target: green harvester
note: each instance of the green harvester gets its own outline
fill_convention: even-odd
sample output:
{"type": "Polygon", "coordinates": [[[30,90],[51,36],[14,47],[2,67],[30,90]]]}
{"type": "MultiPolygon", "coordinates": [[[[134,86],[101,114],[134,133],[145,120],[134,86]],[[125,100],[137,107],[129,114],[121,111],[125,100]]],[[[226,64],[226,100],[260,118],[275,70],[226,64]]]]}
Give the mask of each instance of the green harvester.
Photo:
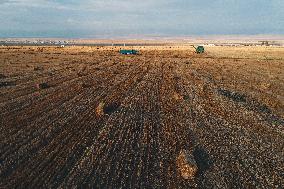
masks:
{"type": "Polygon", "coordinates": [[[192,45],[195,49],[197,54],[200,54],[205,52],[205,50],[203,46],[199,46],[195,47],[196,46],[192,45]]]}

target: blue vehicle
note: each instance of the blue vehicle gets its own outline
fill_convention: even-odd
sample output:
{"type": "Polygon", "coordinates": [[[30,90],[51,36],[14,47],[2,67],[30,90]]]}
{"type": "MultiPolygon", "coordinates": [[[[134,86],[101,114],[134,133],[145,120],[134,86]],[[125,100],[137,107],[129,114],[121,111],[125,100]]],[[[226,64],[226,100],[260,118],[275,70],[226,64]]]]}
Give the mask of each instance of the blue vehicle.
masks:
{"type": "Polygon", "coordinates": [[[138,51],[136,50],[120,50],[120,52],[119,50],[120,54],[129,55],[134,54],[132,55],[137,55],[138,53],[138,51]]]}

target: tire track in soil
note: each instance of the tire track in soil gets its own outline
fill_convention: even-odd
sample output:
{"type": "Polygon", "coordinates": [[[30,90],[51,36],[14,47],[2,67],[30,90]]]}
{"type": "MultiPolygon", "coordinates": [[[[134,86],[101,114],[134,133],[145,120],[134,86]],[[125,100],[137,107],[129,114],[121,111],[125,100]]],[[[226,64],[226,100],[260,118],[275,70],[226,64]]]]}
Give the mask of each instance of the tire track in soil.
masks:
{"type": "MultiPolygon", "coordinates": [[[[68,179],[63,186],[70,186],[72,185],[100,187],[107,186],[115,186],[117,187],[130,184],[131,180],[129,176],[133,174],[127,172],[134,168],[128,164],[137,164],[137,162],[132,159],[128,159],[130,153],[135,153],[131,147],[136,145],[140,145],[134,139],[142,133],[137,133],[137,129],[141,131],[143,126],[140,124],[135,125],[137,118],[143,119],[141,115],[137,114],[136,109],[139,108],[138,112],[142,112],[141,107],[145,101],[139,102],[136,101],[149,96],[141,92],[145,90],[145,89],[150,92],[149,84],[154,85],[146,80],[151,79],[149,76],[151,72],[141,81],[141,85],[137,89],[133,90],[135,95],[130,94],[123,104],[127,104],[127,106],[122,108],[119,113],[123,115],[115,115],[116,119],[113,120],[105,125],[104,129],[101,131],[100,136],[94,144],[86,154],[82,160],[77,164],[77,168],[68,179]],[[83,181],[79,181],[75,183],[74,182],[77,178],[79,174],[81,178],[87,178],[83,181]],[[127,177],[129,178],[121,181],[121,177],[127,177]],[[111,173],[115,174],[112,176],[108,175],[111,173]],[[121,128],[122,129],[114,130],[117,128],[121,128]],[[132,142],[131,139],[135,141],[132,142]]],[[[143,123],[144,117],[143,120],[139,120],[138,123],[143,123]]],[[[136,159],[140,156],[137,154],[134,159],[136,159]]],[[[145,130],[149,130],[148,126],[145,130]]],[[[149,131],[147,131],[147,135],[149,135],[149,131]]],[[[157,95],[153,96],[157,98],[157,95]]],[[[152,114],[151,116],[153,120],[152,114]]]]}
{"type": "MultiPolygon", "coordinates": [[[[57,96],[55,92],[54,91],[58,89],[55,89],[49,92],[50,94],[51,92],[51,96],[56,96],[57,96]]],[[[45,96],[45,99],[50,97],[50,96],[46,96],[46,94],[41,94],[44,98],[45,96]]],[[[92,78],[93,73],[91,73],[89,74],[87,80],[88,78],[92,78]]],[[[61,90],[61,91],[67,93],[65,92],[69,92],[64,88],[62,89],[61,90]]],[[[121,73],[118,71],[112,71],[115,73],[121,73]]],[[[80,79],[82,80],[83,78],[82,76],[80,79]]],[[[16,105],[19,106],[18,102],[16,105]]],[[[6,117],[10,117],[12,116],[8,116],[6,117]]],[[[10,110],[8,113],[11,112],[10,110]]],[[[123,67],[120,68],[123,69],[123,67]]],[[[81,80],[77,79],[79,80],[77,82],[81,80]]],[[[19,114],[19,112],[16,113],[19,114]]],[[[84,78],[85,79],[86,81],[86,78],[84,78]]],[[[11,106],[10,104],[9,106],[11,106]]],[[[22,105],[21,106],[22,108],[22,105]]],[[[24,112],[25,114],[25,111],[24,112]]]]}
{"type": "MultiPolygon", "coordinates": [[[[18,110],[31,105],[32,103],[36,103],[47,98],[51,97],[56,96],[56,91],[57,93],[61,91],[66,93],[67,91],[72,89],[69,85],[65,85],[63,86],[61,85],[57,87],[52,87],[49,90],[42,92],[38,95],[38,91],[27,96],[23,96],[13,100],[8,103],[4,104],[3,107],[6,111],[0,113],[0,115],[6,116],[5,115],[5,113],[11,113],[18,110]],[[29,101],[26,100],[27,97],[30,97],[29,101]]],[[[114,62],[104,61],[93,69],[93,71],[98,70],[96,69],[100,70],[97,72],[106,71],[113,71],[113,73],[121,73],[118,71],[116,71],[109,68],[116,67],[121,64],[117,63],[115,64],[114,62]],[[103,69],[100,67],[105,67],[107,65],[108,69],[103,69]],[[106,64],[106,65],[102,65],[102,64],[106,64]]],[[[73,79],[69,81],[62,83],[63,84],[69,84],[73,82],[78,82],[82,80],[82,79],[87,80],[92,78],[94,72],[91,72],[91,73],[83,75],[77,79],[73,79]]],[[[120,62],[121,57],[117,57],[120,59],[115,62],[120,62]]],[[[87,71],[90,72],[90,70],[87,71]]],[[[7,117],[9,117],[8,114],[7,117]]]]}
{"type": "MultiPolygon", "coordinates": [[[[115,125],[114,128],[110,128],[104,133],[101,135],[105,138],[105,143],[102,144],[101,140],[98,140],[97,147],[93,147],[88,153],[90,157],[83,160],[78,167],[79,171],[69,180],[73,181],[84,172],[83,178],[87,175],[92,175],[83,181],[83,187],[132,187],[164,187],[170,185],[165,185],[165,180],[171,179],[163,177],[168,174],[173,178],[172,172],[168,173],[167,167],[164,162],[171,162],[172,171],[175,171],[175,160],[176,156],[168,152],[172,156],[168,157],[163,156],[162,149],[173,147],[176,148],[181,148],[176,146],[182,146],[187,140],[187,138],[183,139],[178,136],[181,134],[181,128],[171,121],[171,125],[175,125],[175,129],[180,131],[173,134],[179,142],[182,140],[181,145],[175,143],[167,146],[162,144],[162,141],[165,142],[170,138],[162,139],[163,132],[161,132],[160,119],[156,120],[152,119],[161,112],[159,103],[160,95],[168,94],[168,88],[164,90],[164,94],[160,89],[160,84],[163,79],[165,82],[164,87],[169,86],[169,80],[162,76],[164,72],[163,70],[160,82],[153,82],[150,78],[142,89],[150,97],[139,98],[139,95],[134,94],[132,98],[134,99],[134,104],[137,104],[137,97],[146,107],[146,113],[134,105],[129,105],[135,109],[139,110],[133,116],[128,113],[122,115],[130,115],[132,116],[126,118],[116,115],[124,124],[115,125]],[[141,142],[133,141],[133,144],[141,144],[140,151],[141,155],[132,155],[140,148],[131,148],[131,139],[137,138],[136,135],[132,138],[130,133],[136,133],[137,130],[144,134],[140,138],[141,142]],[[153,90],[153,88],[159,89],[155,94],[148,90],[153,90]],[[143,127],[137,128],[137,125],[141,125],[141,123],[144,123],[143,127]],[[123,129],[115,130],[116,128],[120,128],[124,125],[123,129]],[[143,121],[142,122],[136,119],[140,117],[143,121]],[[158,107],[158,113],[153,107],[158,107]],[[159,84],[154,87],[152,86],[154,83],[159,84]],[[86,174],[86,166],[89,171],[86,174]],[[129,160],[126,158],[133,157],[129,160]],[[91,178],[95,178],[94,182],[91,178]],[[130,143],[127,147],[127,142],[130,143]],[[128,178],[130,174],[132,177],[128,178]],[[104,169],[103,173],[100,172],[104,169]],[[133,127],[131,131],[131,126],[133,127]]],[[[75,183],[73,182],[66,186],[77,185],[81,186],[82,181],[75,183]]],[[[174,181],[171,186],[177,186],[178,181],[174,181]]],[[[168,115],[174,113],[167,110],[164,110],[168,115]]],[[[175,85],[173,81],[169,89],[174,90],[171,88],[175,85]]],[[[180,151],[179,150],[173,150],[176,154],[180,151]]],[[[183,183],[184,187],[189,184],[183,183]]],[[[170,107],[174,106],[170,103],[170,107]]],[[[168,95],[164,98],[167,99],[168,95]]],[[[136,91],[140,91],[138,88],[136,91]]]]}
{"type": "MultiPolygon", "coordinates": [[[[73,56],[69,53],[70,54],[65,54],[65,58],[67,55],[68,59],[63,59],[62,62],[58,62],[61,60],[56,56],[57,57],[51,56],[47,57],[43,57],[44,53],[38,53],[40,54],[35,54],[35,56],[31,58],[28,54],[28,56],[20,57],[22,55],[26,55],[24,54],[17,54],[15,55],[22,59],[20,60],[22,61],[18,62],[12,64],[12,68],[19,66],[24,67],[26,67],[22,64],[25,64],[30,67],[35,67],[39,66],[45,68],[50,68],[51,67],[53,71],[53,76],[57,73],[62,75],[62,71],[72,68],[71,66],[76,66],[75,63],[80,64],[84,61],[87,61],[87,65],[89,64],[94,65],[93,60],[94,62],[94,58],[102,57],[99,54],[98,57],[94,57],[92,53],[88,53],[83,57],[73,56]],[[23,60],[31,61],[28,59],[37,59],[37,61],[35,62],[31,62],[27,63],[23,60]],[[91,58],[92,59],[92,63],[88,62],[89,60],[87,59],[91,58]],[[53,70],[57,67],[56,66],[60,68],[62,69],[53,70]],[[50,63],[51,60],[53,60],[53,63],[50,63]],[[66,66],[63,68],[61,67],[66,66]],[[65,62],[68,61],[68,63],[65,62]],[[40,62],[41,64],[38,63],[40,62]]],[[[44,69],[42,72],[36,72],[33,70],[25,70],[25,72],[21,72],[20,77],[13,77],[10,79],[20,79],[21,81],[22,82],[26,80],[26,81],[35,80],[32,78],[26,78],[22,76],[32,77],[31,76],[31,74],[36,79],[40,78],[38,77],[49,75],[49,74],[51,70],[44,69]]],[[[110,56],[107,56],[102,58],[106,59],[104,61],[111,58],[108,57],[110,56]]],[[[101,59],[94,64],[98,63],[103,60],[101,59]]],[[[17,83],[19,84],[23,84],[24,83],[17,83]]],[[[60,54],[61,56],[64,54],[60,54]]],[[[8,68],[11,69],[11,67],[8,68]]]]}
{"type": "MultiPolygon", "coordinates": [[[[32,117],[31,117],[27,117],[25,120],[21,120],[20,118],[19,122],[13,122],[11,121],[10,125],[16,125],[18,124],[25,129],[26,129],[26,126],[27,126],[33,121],[32,117]],[[19,123],[24,122],[26,125],[21,124],[19,123]]],[[[109,74],[108,76],[100,75],[102,76],[100,77],[104,79],[100,81],[100,80],[95,83],[99,83],[97,84],[101,83],[106,82],[106,84],[111,83],[111,78],[115,79],[116,76],[114,75],[109,74]]],[[[76,93],[75,92],[75,96],[67,101],[66,102],[70,104],[72,104],[75,102],[71,102],[75,99],[79,97],[77,96],[81,96],[81,98],[76,102],[78,102],[83,98],[83,94],[82,96],[80,92],[76,97],[76,93]]],[[[13,127],[14,131],[16,131],[20,134],[25,132],[20,130],[20,131],[16,128],[13,127]]],[[[49,115],[49,111],[47,110],[48,111],[44,112],[48,117],[49,115]]],[[[45,120],[48,118],[41,117],[41,120],[45,120]]],[[[7,130],[8,125],[6,123],[5,126],[7,130]]],[[[13,135],[10,131],[9,135],[13,136],[13,135]]],[[[98,95],[102,89],[96,92],[98,92],[98,95]]],[[[54,109],[50,109],[51,112],[55,110],[54,109]]],[[[34,116],[33,117],[36,118],[37,118],[37,114],[34,116]]],[[[64,102],[60,104],[65,104],[65,102],[64,102]]],[[[33,109],[34,111],[34,107],[30,107],[33,109]]],[[[43,112],[45,110],[43,110],[39,112],[43,112]]],[[[82,93],[86,91],[84,90],[83,90],[82,93]]],[[[106,74],[108,73],[104,73],[102,74],[106,74]]],[[[61,109],[60,107],[57,109],[61,109]]],[[[10,122],[8,119],[8,123],[10,122]]],[[[60,100],[59,98],[58,100],[60,100]]]]}
{"type": "MultiPolygon", "coordinates": [[[[84,121],[86,119],[85,117],[84,121]]],[[[127,79],[126,78],[126,80],[127,80],[127,79]]]]}
{"type": "MultiPolygon", "coordinates": [[[[283,186],[284,143],[282,134],[278,130],[274,130],[268,122],[264,122],[259,112],[255,111],[248,111],[246,107],[222,97],[216,92],[219,87],[213,79],[206,73],[191,69],[190,64],[186,64],[178,58],[170,59],[162,58],[166,55],[158,51],[145,54],[154,60],[147,69],[140,67],[131,71],[126,69],[127,76],[114,77],[106,92],[94,92],[95,88],[88,89],[77,98],[61,108],[70,111],[68,117],[55,110],[53,115],[57,117],[53,124],[61,126],[57,129],[50,126],[38,126],[42,129],[34,133],[27,145],[15,150],[15,154],[20,152],[23,156],[10,156],[11,162],[21,161],[7,178],[0,177],[0,183],[4,183],[7,188],[14,187],[30,187],[39,188],[43,187],[62,188],[70,187],[95,188],[232,188],[260,187],[271,188],[277,186],[283,186]],[[181,149],[192,149],[195,158],[199,168],[196,178],[191,182],[183,180],[176,170],[176,157],[181,149]],[[95,108],[102,100],[108,104],[115,101],[121,102],[121,106],[114,113],[95,119],[95,108]],[[75,103],[83,107],[74,107],[75,103]],[[81,114],[80,118],[76,118],[76,114],[81,114]]],[[[32,123],[52,124],[47,114],[43,119],[37,119],[32,123]]],[[[0,170],[8,168],[0,159],[0,170]]],[[[19,141],[11,144],[22,144],[19,137],[19,141]]],[[[199,57],[201,64],[203,59],[199,57]]]]}
{"type": "MultiPolygon", "coordinates": [[[[97,66],[102,63],[111,61],[113,59],[107,56],[102,56],[103,57],[98,60],[93,60],[94,58],[93,56],[91,60],[87,60],[87,63],[82,63],[87,59],[85,58],[78,60],[79,63],[80,61],[80,66],[87,66],[92,67],[97,66]],[[93,62],[95,61],[95,63],[93,62]]],[[[53,74],[52,77],[42,78],[37,78],[37,80],[42,81],[43,79],[47,80],[45,79],[52,78],[54,82],[55,81],[59,80],[61,78],[66,78],[66,76],[62,76],[62,72],[59,73],[61,74],[57,76],[60,78],[56,78],[54,79],[55,76],[53,74]]],[[[66,67],[71,68],[72,68],[72,66],[77,66],[72,64],[71,65],[69,64],[60,63],[60,65],[56,65],[60,67],[61,67],[65,65],[69,65],[66,67]]],[[[19,88],[19,86],[14,90],[14,89],[10,89],[13,91],[7,91],[7,93],[12,93],[12,94],[16,91],[20,89],[23,90],[25,90],[25,88],[23,89],[19,88]]],[[[66,70],[65,74],[66,73],[70,75],[68,76],[71,76],[75,74],[70,74],[69,68],[67,71],[65,67],[64,69],[61,70],[66,70]]],[[[34,72],[29,73],[31,74],[38,73],[34,71],[34,72]]],[[[32,83],[36,82],[34,80],[32,82],[28,82],[28,83],[32,83]]],[[[36,63],[35,65],[41,65],[36,63]]],[[[76,70],[79,71],[81,70],[76,70]]],[[[18,84],[20,85],[21,83],[18,84]]],[[[14,98],[16,98],[15,96],[14,98]]]]}
{"type": "MultiPolygon", "coordinates": [[[[30,102],[34,104],[28,106],[29,110],[25,109],[19,112],[16,112],[16,116],[15,114],[9,115],[4,115],[2,121],[1,121],[3,126],[4,124],[6,128],[8,127],[7,123],[14,126],[12,128],[12,129],[16,130],[19,129],[13,125],[20,125],[18,124],[24,122],[28,123],[27,122],[28,119],[30,123],[34,118],[40,117],[43,113],[48,114],[48,112],[53,110],[56,107],[60,106],[66,102],[70,101],[87,90],[80,86],[80,81],[82,81],[82,79],[87,80],[92,79],[93,82],[92,85],[97,86],[95,85],[101,86],[101,83],[107,82],[105,83],[108,84],[110,79],[115,77],[117,75],[113,73],[103,72],[102,72],[98,74],[100,75],[96,75],[96,78],[93,77],[93,73],[90,73],[86,76],[82,77],[78,79],[78,86],[75,84],[76,87],[70,87],[71,83],[59,91],[55,89],[48,95],[44,94],[42,95],[44,99],[40,103],[34,102],[30,102]],[[66,98],[66,93],[71,96],[66,98]],[[61,95],[67,99],[65,100],[62,99],[61,95]],[[97,78],[101,79],[103,80],[94,80],[97,78]],[[17,117],[16,121],[14,121],[15,117],[17,117]],[[48,107],[46,108],[41,108],[43,107],[48,107]],[[52,105],[47,105],[50,104],[52,105]]],[[[115,66],[116,67],[120,69],[118,73],[122,72],[123,67],[115,66]]],[[[12,113],[14,113],[13,110],[12,113]]],[[[8,134],[11,135],[11,133],[8,134]]]]}
{"type": "Polygon", "coordinates": [[[163,150],[162,154],[163,160],[163,170],[164,178],[163,182],[166,183],[165,188],[174,188],[178,186],[184,188],[190,188],[195,187],[195,182],[191,181],[187,182],[183,180],[177,171],[176,162],[180,150],[184,149],[189,151],[194,149],[196,141],[194,134],[191,129],[192,125],[192,120],[191,115],[183,111],[184,107],[183,100],[184,96],[188,96],[188,94],[185,95],[181,85],[179,85],[179,82],[181,75],[176,73],[176,70],[178,66],[176,60],[166,60],[165,68],[165,72],[161,89],[161,93],[163,96],[161,99],[163,120],[162,118],[163,129],[161,132],[161,136],[163,136],[163,142],[161,148],[163,150]]]}
{"type": "MultiPolygon", "coordinates": [[[[197,72],[192,72],[195,74],[183,74],[186,81],[190,80],[195,81],[194,85],[188,83],[181,84],[187,88],[193,88],[196,92],[195,98],[192,105],[194,107],[193,112],[196,122],[194,129],[198,137],[202,140],[203,146],[206,145],[206,151],[211,153],[212,159],[214,158],[215,164],[210,172],[199,181],[199,185],[204,187],[217,185],[224,187],[228,187],[237,186],[241,187],[250,186],[265,186],[269,187],[274,186],[259,180],[259,182],[252,185],[251,181],[258,179],[254,176],[269,170],[268,169],[264,170],[262,165],[257,166],[256,168],[254,164],[262,164],[259,162],[266,162],[266,160],[262,158],[264,153],[271,150],[270,147],[260,153],[252,155],[254,146],[264,147],[259,143],[260,141],[264,142],[265,136],[264,138],[262,131],[260,136],[257,136],[254,127],[258,127],[264,123],[254,119],[257,115],[257,114],[247,117],[245,108],[240,110],[240,106],[236,106],[231,109],[226,108],[229,106],[228,102],[216,97],[216,88],[214,81],[208,83],[208,79],[201,77],[197,72]],[[242,155],[234,153],[234,150],[241,151],[248,152],[255,158],[254,162],[248,163],[249,162],[243,163],[246,159],[252,159],[248,156],[243,154],[242,155]],[[215,180],[220,180],[219,184],[216,183],[215,180]],[[255,169],[260,169],[256,174],[255,169]],[[246,147],[251,145],[251,149],[246,147]],[[230,161],[230,159],[234,159],[236,161],[230,161]],[[249,168],[254,166],[254,169],[249,168]],[[231,152],[230,148],[233,148],[231,152]]],[[[267,180],[277,181],[271,178],[267,180]]],[[[278,161],[278,168],[281,163],[278,161]]],[[[281,157],[279,153],[278,153],[277,157],[281,157]]],[[[183,69],[181,65],[179,69],[183,69]]],[[[272,138],[270,136],[266,138],[272,138]]],[[[280,143],[280,139],[278,135],[279,141],[280,143]]],[[[273,173],[277,175],[277,172],[273,173]]]]}
{"type": "MultiPolygon", "coordinates": [[[[36,62],[42,62],[45,64],[33,63],[28,63],[24,66],[25,62],[22,62],[28,58],[32,58],[28,56],[27,57],[23,57],[23,61],[18,63],[21,68],[24,67],[25,71],[18,75],[19,76],[9,77],[10,79],[20,81],[20,82],[21,83],[17,82],[18,85],[29,83],[29,81],[33,81],[39,79],[40,77],[51,76],[55,76],[62,75],[62,74],[65,70],[67,74],[71,70],[76,70],[74,67],[82,65],[82,62],[85,62],[84,65],[92,65],[97,64],[105,61],[110,58],[107,58],[99,60],[95,60],[97,62],[94,62],[94,56],[93,58],[90,54],[88,57],[84,57],[84,59],[83,60],[77,57],[74,57],[77,59],[70,59],[71,58],[75,58],[67,54],[68,58],[68,59],[64,59],[58,63],[59,60],[55,60],[55,62],[49,63],[45,63],[45,61],[51,62],[49,61],[56,57],[52,57],[54,56],[49,57],[45,57],[46,61],[42,60],[36,62]],[[42,68],[44,69],[42,70],[36,70],[32,69],[26,70],[28,65],[28,68],[32,67],[36,69],[37,67],[42,68]],[[87,62],[87,58],[91,58],[92,58],[92,62],[87,62]],[[68,61],[67,63],[65,62],[68,61]]],[[[14,64],[12,68],[10,67],[11,70],[14,70],[15,65],[14,64]]],[[[37,56],[33,58],[37,58],[40,59],[41,58],[37,56]]]]}
{"type": "MultiPolygon", "coordinates": [[[[18,86],[15,90],[17,91],[10,91],[5,94],[1,94],[2,98],[0,102],[0,105],[4,104],[12,100],[13,101],[17,101],[19,98],[27,96],[32,94],[38,91],[35,86],[34,84],[31,86],[29,86],[29,88],[24,87],[22,88],[18,88],[18,86]],[[7,95],[8,93],[14,95],[7,95]],[[29,91],[24,91],[27,90],[29,91]]],[[[52,86],[55,86],[66,83],[69,83],[73,81],[77,81],[81,79],[82,75],[81,77],[78,77],[78,75],[73,73],[66,75],[68,76],[64,75],[62,77],[62,73],[61,73],[58,78],[54,78],[54,76],[43,79],[41,78],[36,81],[33,81],[30,83],[39,83],[44,80],[49,82],[48,83],[52,86]],[[50,78],[51,78],[51,80],[47,80],[50,78]]],[[[101,67],[101,66],[114,66],[112,65],[114,64],[107,60],[108,61],[103,61],[98,64],[92,65],[88,65],[90,66],[84,65],[89,68],[88,69],[89,72],[92,72],[101,67]],[[108,64],[108,63],[112,63],[109,65],[108,64]]],[[[84,77],[85,77],[87,76],[91,74],[86,74],[84,77]]]]}

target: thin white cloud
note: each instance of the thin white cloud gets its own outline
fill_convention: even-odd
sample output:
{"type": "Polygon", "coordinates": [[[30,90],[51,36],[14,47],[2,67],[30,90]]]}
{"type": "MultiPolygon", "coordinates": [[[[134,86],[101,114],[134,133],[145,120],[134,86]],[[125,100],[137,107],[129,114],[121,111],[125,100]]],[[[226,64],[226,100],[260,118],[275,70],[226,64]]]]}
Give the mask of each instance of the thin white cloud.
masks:
{"type": "Polygon", "coordinates": [[[249,1],[243,0],[173,0],[72,0],[0,0],[0,20],[1,24],[6,26],[0,28],[0,36],[2,31],[8,32],[25,30],[32,31],[37,30],[47,34],[49,30],[55,31],[67,31],[77,30],[83,33],[100,33],[109,32],[114,34],[119,33],[164,33],[177,34],[211,33],[215,34],[222,33],[259,33],[268,32],[284,33],[283,27],[284,7],[283,0],[251,0],[249,1]]]}
{"type": "Polygon", "coordinates": [[[2,0],[2,3],[0,0],[0,5],[1,3],[6,6],[4,7],[6,8],[11,7],[11,8],[15,7],[26,8],[40,8],[57,9],[72,9],[72,7],[67,5],[62,4],[56,1],[44,0],[2,0]]]}
{"type": "Polygon", "coordinates": [[[78,10],[85,11],[121,11],[132,12],[141,10],[145,10],[158,9],[164,5],[168,3],[174,1],[172,0],[168,1],[160,0],[142,0],[144,1],[138,0],[98,0],[94,1],[92,0],[70,1],[47,0],[0,0],[0,4],[4,4],[12,6],[31,7],[42,7],[54,9],[78,10]]]}

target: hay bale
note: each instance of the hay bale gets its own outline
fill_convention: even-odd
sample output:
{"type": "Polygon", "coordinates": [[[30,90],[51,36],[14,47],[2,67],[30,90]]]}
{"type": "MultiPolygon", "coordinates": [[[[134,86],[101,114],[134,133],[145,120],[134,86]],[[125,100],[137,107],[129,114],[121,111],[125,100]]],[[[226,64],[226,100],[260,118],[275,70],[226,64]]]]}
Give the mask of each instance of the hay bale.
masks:
{"type": "Polygon", "coordinates": [[[178,93],[179,92],[174,92],[173,96],[176,101],[182,101],[183,100],[183,96],[178,93]]]}
{"type": "Polygon", "coordinates": [[[178,157],[177,158],[176,162],[178,170],[178,171],[183,178],[183,179],[188,180],[193,180],[197,172],[198,168],[195,160],[194,157],[189,151],[185,150],[181,150],[178,157]]]}
{"type": "Polygon", "coordinates": [[[97,117],[100,117],[104,115],[104,109],[105,103],[104,102],[100,102],[96,109],[96,113],[97,117]]]}

